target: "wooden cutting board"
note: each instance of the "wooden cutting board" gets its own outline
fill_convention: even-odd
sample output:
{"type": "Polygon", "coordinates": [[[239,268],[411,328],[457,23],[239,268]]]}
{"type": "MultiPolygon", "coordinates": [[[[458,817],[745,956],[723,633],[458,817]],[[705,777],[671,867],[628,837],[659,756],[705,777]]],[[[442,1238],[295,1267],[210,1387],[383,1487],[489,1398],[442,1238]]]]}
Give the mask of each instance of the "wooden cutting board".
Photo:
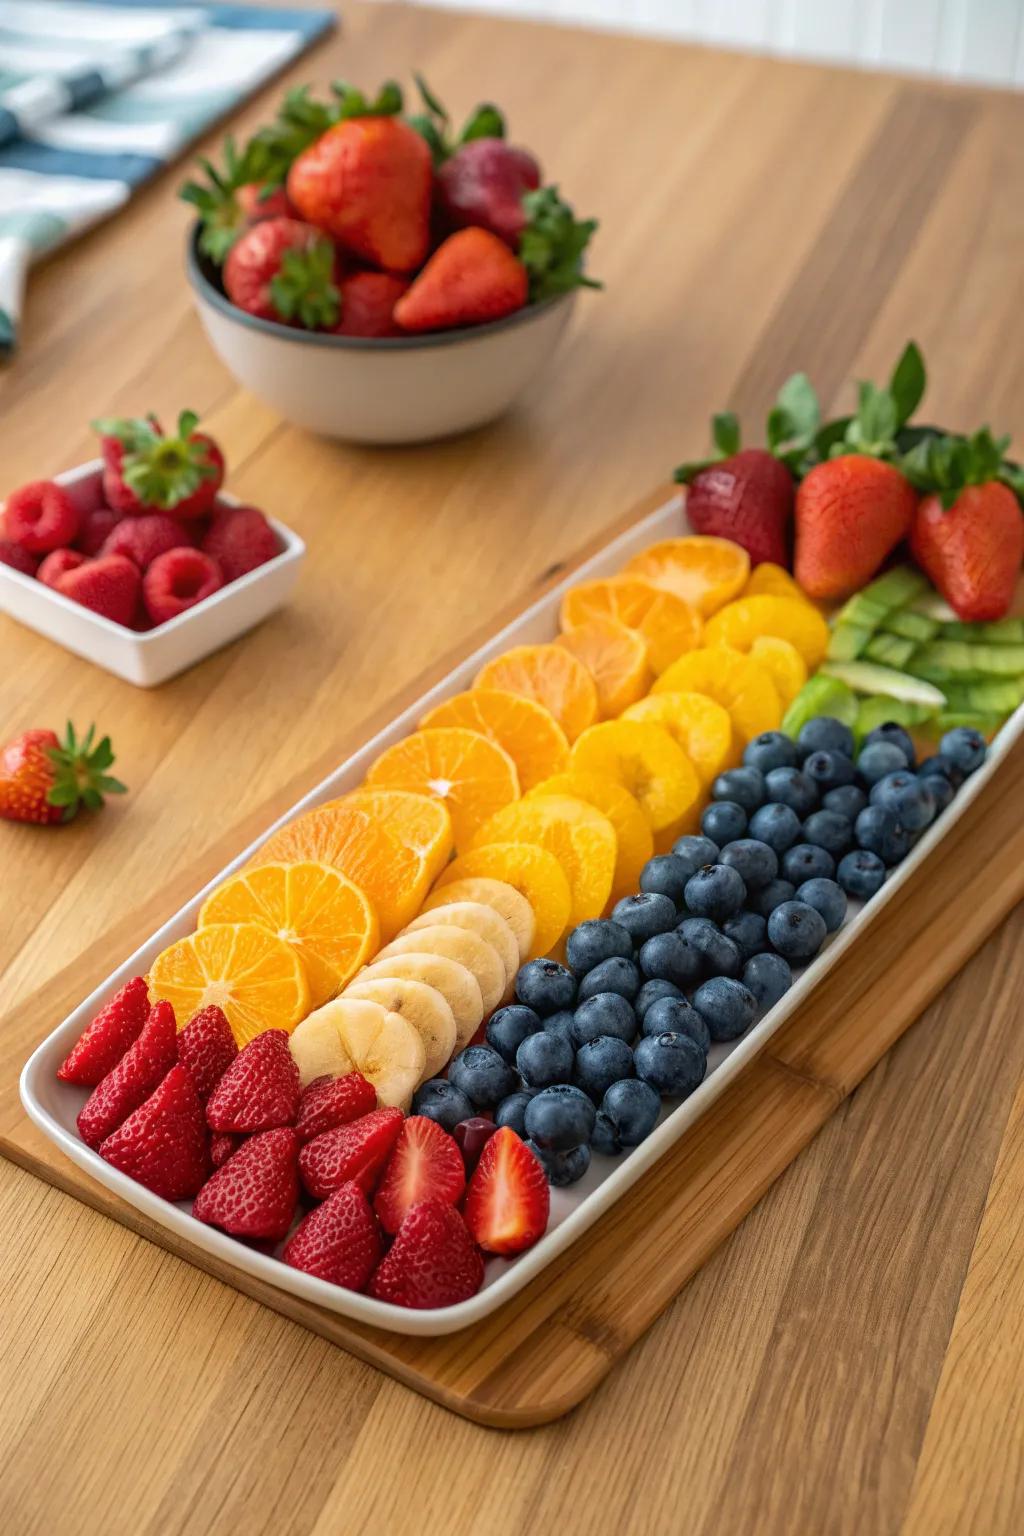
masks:
{"type": "MultiPolygon", "coordinates": [[[[1024,839],[1018,810],[1024,790],[1024,746],[1002,761],[991,784],[754,1062],[644,1179],[571,1248],[498,1312],[473,1328],[438,1340],[398,1336],[346,1321],[241,1272],[180,1240],[80,1172],[27,1120],[18,1101],[17,1075],[34,1046],[99,982],[237,852],[340,760],[335,750],[209,850],[199,862],[59,973],[0,1026],[0,1152],[16,1163],[471,1420],[508,1429],[543,1423],[566,1413],[592,1391],[869,1071],[1024,895],[1024,839]]],[[[430,671],[361,731],[364,739],[488,637],[486,633],[430,671]]],[[[622,529],[665,499],[662,489],[622,520],[622,529]]],[[[493,634],[526,605],[522,599],[487,628],[493,634]]],[[[530,600],[565,575],[562,569],[547,573],[530,600]]]]}

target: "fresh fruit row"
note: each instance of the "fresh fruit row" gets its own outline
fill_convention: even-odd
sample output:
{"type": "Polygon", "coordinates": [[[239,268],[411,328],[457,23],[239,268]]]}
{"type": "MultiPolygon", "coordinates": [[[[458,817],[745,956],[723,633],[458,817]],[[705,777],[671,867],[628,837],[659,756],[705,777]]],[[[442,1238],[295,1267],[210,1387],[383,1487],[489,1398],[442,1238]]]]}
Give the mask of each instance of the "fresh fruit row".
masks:
{"type": "Polygon", "coordinates": [[[96,421],[104,464],[101,490],[91,480],[78,485],[37,480],[11,492],[0,519],[0,561],[109,620],[138,631],[153,629],[178,616],[280,554],[279,540],[263,513],[251,506],[232,506],[217,500],[225,474],[224,454],[210,436],[197,430],[197,417],[189,411],[180,415],[175,434],[166,435],[155,417],[96,421]]]}
{"type": "Polygon", "coordinates": [[[187,183],[181,193],[201,217],[200,249],[220,271],[226,296],[242,310],[266,321],[343,336],[383,338],[483,324],[581,286],[599,287],[583,273],[584,251],[597,224],[577,221],[555,186],[543,186],[540,165],[529,151],[506,142],[504,117],[492,104],[479,106],[459,134],[423,80],[418,81],[423,110],[405,116],[401,88],[389,81],[371,103],[355,88],[337,82],[327,103],[311,97],[308,87],[288,92],[274,122],[262,128],[240,153],[228,138],[223,170],[202,161],[206,181],[187,183]]]}

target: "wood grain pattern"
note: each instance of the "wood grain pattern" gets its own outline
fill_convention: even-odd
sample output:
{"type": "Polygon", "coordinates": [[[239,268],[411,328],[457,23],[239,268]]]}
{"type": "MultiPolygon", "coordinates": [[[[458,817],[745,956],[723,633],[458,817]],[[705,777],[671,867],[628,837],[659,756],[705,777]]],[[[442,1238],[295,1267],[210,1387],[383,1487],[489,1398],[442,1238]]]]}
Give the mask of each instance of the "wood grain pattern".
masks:
{"type": "MultiPolygon", "coordinates": [[[[239,393],[204,345],[179,272],[185,216],[165,176],[119,218],[35,274],[23,357],[0,378],[0,438],[7,484],[76,463],[90,451],[83,420],[97,410],[205,409],[235,461],[234,488],[294,523],[316,552],[294,605],[259,631],[153,695],[142,695],[0,619],[0,729],[94,712],[117,737],[132,796],[98,820],[48,836],[0,831],[0,963],[5,1013],[29,997],[226,837],[222,785],[230,782],[233,825],[336,747],[419,670],[617,516],[643,484],[704,445],[707,413],[732,399],[755,425],[788,367],[805,366],[842,405],[844,378],[883,374],[909,333],[923,344],[932,372],[928,411],[937,419],[1024,432],[1023,103],[1015,98],[482,18],[350,3],[341,33],[289,77],[375,79],[419,66],[455,107],[497,97],[581,209],[602,218],[593,262],[609,289],[587,303],[556,365],[519,414],[463,441],[390,455],[311,441],[239,393]],[[903,221],[885,190],[894,181],[914,215],[903,221]]],[[[940,1529],[1013,1536],[1024,1524],[1014,1357],[1023,1248],[1011,1214],[1019,1202],[1019,1022],[1021,919],[1016,913],[807,1147],[606,1381],[571,1417],[524,1435],[499,1435],[455,1418],[324,1341],[5,1163],[0,1168],[0,1281],[5,1299],[0,1364],[0,1509],[14,1533],[113,1533],[534,1532],[542,1528],[716,1534],[725,1521],[760,1535],[940,1529]]],[[[232,125],[244,133],[267,109],[257,101],[232,125]]]]}

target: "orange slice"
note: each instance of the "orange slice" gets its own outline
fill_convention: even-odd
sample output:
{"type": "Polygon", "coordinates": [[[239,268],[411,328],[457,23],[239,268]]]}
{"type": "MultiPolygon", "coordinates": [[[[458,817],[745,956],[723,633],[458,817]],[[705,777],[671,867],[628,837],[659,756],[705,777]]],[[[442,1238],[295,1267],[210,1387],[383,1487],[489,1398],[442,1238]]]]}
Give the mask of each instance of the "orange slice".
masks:
{"type": "Polygon", "coordinates": [[[808,601],[807,596],[791,574],[781,566],[771,562],[762,562],[753,568],[740,596],[770,595],[808,601]]]}
{"type": "Polygon", "coordinates": [[[450,813],[456,849],[467,846],[476,830],[495,810],[519,798],[519,783],[514,761],[495,741],[476,731],[449,725],[419,731],[388,748],[368,769],[367,784],[373,787],[388,787],[432,796],[443,802],[450,813]]]}
{"type": "Polygon", "coordinates": [[[568,879],[555,855],[537,843],[523,842],[503,842],[475,848],[458,858],[445,870],[432,897],[452,884],[481,879],[497,881],[511,886],[523,896],[533,910],[535,925],[529,957],[534,958],[548,954],[560,940],[570,920],[572,896],[568,879]]]}
{"type": "Polygon", "coordinates": [[[494,741],[507,752],[515,764],[523,793],[548,776],[561,770],[568,759],[568,742],[564,732],[549,710],[531,698],[502,689],[480,687],[458,694],[429,711],[420,722],[421,728],[457,726],[474,730],[494,741]]]}
{"type": "Polygon", "coordinates": [[[694,692],[667,692],[651,694],[625,711],[622,719],[661,725],[690,759],[703,785],[708,785],[725,768],[739,762],[739,755],[735,750],[731,717],[724,707],[705,695],[694,692]]]}
{"type": "Polygon", "coordinates": [[[706,624],[705,643],[710,646],[725,645],[747,653],[758,636],[772,636],[789,641],[799,652],[809,670],[814,671],[824,658],[829,638],[828,626],[819,611],[804,600],[765,594],[739,599],[722,607],[706,624]]]}
{"type": "Polygon", "coordinates": [[[796,647],[787,640],[774,636],[760,636],[752,642],[749,652],[750,657],[770,674],[778,692],[784,711],[791,703],[808,679],[808,668],[796,647]]]}
{"type": "Polygon", "coordinates": [[[310,994],[305,970],[296,948],[260,924],[245,922],[209,925],[167,947],[156,959],[148,977],[151,998],[166,1000],[173,1006],[178,1027],[183,1029],[197,1010],[214,1003],[223,1009],[239,1047],[270,1028],[292,1031],[309,1010],[310,994]]]}
{"type": "Polygon", "coordinates": [[[768,671],[741,653],[722,647],[709,647],[693,651],[680,658],[655,683],[653,693],[689,691],[703,693],[724,706],[730,714],[734,728],[743,744],[765,731],[777,729],[781,721],[782,711],[778,692],[768,671]]]}
{"type": "Polygon", "coordinates": [[[568,631],[597,619],[610,619],[639,632],[647,644],[649,661],[655,672],[661,672],[682,653],[701,644],[703,626],[697,609],[674,594],[638,577],[622,575],[582,583],[570,589],[563,598],[560,619],[562,630],[568,631]]]}
{"type": "Polygon", "coordinates": [[[653,832],[671,831],[678,835],[693,816],[701,791],[700,781],[690,759],[662,726],[645,722],[621,720],[597,725],[585,733],[576,744],[571,755],[571,771],[590,772],[620,784],[638,801],[653,832]]]}
{"type": "Polygon", "coordinates": [[[527,799],[506,807],[488,820],[478,831],[474,846],[517,841],[537,844],[553,854],[566,874],[572,895],[571,921],[573,925],[601,914],[610,894],[616,860],[617,844],[614,830],[607,817],[582,800],[560,795],[532,795],[527,799]]]}
{"type": "Polygon", "coordinates": [[[568,795],[593,806],[609,820],[615,833],[617,848],[612,884],[611,900],[637,891],[641,869],[654,852],[650,826],[640,804],[621,784],[593,773],[576,770],[553,776],[536,787],[530,794],[547,795],[568,795]]]}
{"type": "Polygon", "coordinates": [[[241,873],[226,882],[206,900],[199,914],[200,928],[219,923],[259,923],[296,949],[304,966],[309,984],[311,1008],[317,1008],[338,992],[378,947],[379,927],[374,909],[365,894],[339,871],[324,863],[302,862],[294,864],[275,863],[262,865],[241,873]]]}
{"type": "Polygon", "coordinates": [[[345,807],[363,812],[385,828],[398,841],[418,854],[427,866],[431,881],[448,861],[454,848],[451,819],[447,808],[438,800],[429,795],[392,789],[377,789],[365,786],[326,805],[332,807],[345,807]]]}
{"type": "Polygon", "coordinates": [[[741,546],[726,539],[701,535],[689,535],[660,542],[634,556],[624,568],[624,574],[638,577],[675,594],[707,617],[738,595],[746,583],[750,569],[749,556],[741,546]]]}
{"type": "Polygon", "coordinates": [[[557,642],[578,658],[591,674],[597,687],[599,716],[603,719],[617,718],[623,710],[646,693],[652,680],[647,643],[639,631],[628,628],[614,619],[597,617],[566,631],[557,642]]]}
{"type": "Polygon", "coordinates": [[[597,719],[598,705],[596,685],[586,667],[574,656],[554,643],[517,646],[486,663],[474,679],[474,687],[505,690],[527,697],[547,708],[559,724],[570,742],[597,719]]]}

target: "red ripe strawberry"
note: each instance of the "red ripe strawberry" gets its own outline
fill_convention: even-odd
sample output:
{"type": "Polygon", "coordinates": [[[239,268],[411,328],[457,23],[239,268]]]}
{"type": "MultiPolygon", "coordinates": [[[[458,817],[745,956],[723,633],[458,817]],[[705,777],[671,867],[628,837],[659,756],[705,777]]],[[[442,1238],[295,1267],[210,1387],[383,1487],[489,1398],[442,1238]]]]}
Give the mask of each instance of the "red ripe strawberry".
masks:
{"type": "Polygon", "coordinates": [[[199,1221],[218,1227],[239,1238],[279,1241],[288,1233],[298,1201],[297,1143],[294,1130],[282,1127],[266,1131],[251,1137],[213,1174],[196,1195],[192,1213],[199,1221]]]}
{"type": "Polygon", "coordinates": [[[210,1161],[215,1169],[221,1167],[234,1153],[242,1145],[244,1138],[237,1133],[225,1132],[212,1134],[210,1140],[210,1161]]]}
{"type": "Polygon", "coordinates": [[[163,513],[147,513],[124,518],[111,530],[100,551],[101,556],[122,555],[132,560],[143,573],[156,558],[172,549],[183,547],[194,548],[194,537],[187,524],[180,521],[174,516],[163,513]]]}
{"type": "Polygon", "coordinates": [[[126,626],[132,623],[139,597],[140,577],[138,569],[132,561],[119,554],[87,561],[76,569],[66,571],[54,581],[55,589],[63,595],[113,622],[126,626]]]}
{"type": "Polygon", "coordinates": [[[400,1132],[404,1118],[400,1109],[388,1107],[376,1110],[356,1120],[327,1131],[306,1143],[299,1152],[299,1167],[303,1182],[313,1198],[324,1199],[342,1184],[353,1180],[368,1195],[400,1132]]]}
{"type": "Polygon", "coordinates": [[[59,1080],[82,1086],[94,1087],[114,1068],[141,1033],[150,1012],[147,984],[144,977],[138,976],[131,979],[104,1005],[87,1026],[57,1072],[59,1080]]]}
{"type": "Polygon", "coordinates": [[[467,326],[498,319],[523,307],[528,299],[528,281],[526,268],[499,237],[481,228],[465,228],[448,237],[435,251],[394,309],[394,317],[404,331],[420,332],[467,326]]]}
{"type": "Polygon", "coordinates": [[[200,1100],[205,1103],[220,1080],[239,1054],[237,1045],[229,1024],[221,1008],[216,1005],[209,1005],[196,1012],[188,1024],[177,1036],[177,1052],[179,1061],[188,1068],[200,1100]]]}
{"type": "Polygon", "coordinates": [[[510,145],[501,138],[481,137],[463,144],[438,169],[436,181],[438,201],[449,221],[456,227],[477,226],[487,229],[499,237],[515,251],[528,219],[523,203],[523,194],[541,187],[541,169],[529,151],[510,145]]]}
{"type": "Polygon", "coordinates": [[[282,1256],[286,1264],[337,1285],[356,1291],[363,1290],[380,1258],[381,1248],[379,1229],[366,1197],[357,1184],[351,1182],[342,1185],[324,1202],[305,1216],[288,1242],[282,1256]]]}
{"type": "Polygon", "coordinates": [[[120,1060],[93,1090],[77,1118],[78,1131],[87,1145],[96,1148],[132,1114],[154,1090],[177,1060],[175,1016],[171,1004],[159,1000],[151,1009],[141,1032],[120,1060]]]}
{"type": "Polygon", "coordinates": [[[914,558],[963,622],[984,622],[1004,617],[1011,605],[1024,556],[1024,515],[1014,492],[1000,482],[992,480],[980,485],[967,485],[947,510],[938,495],[925,496],[917,507],[911,532],[911,548],[914,558]]]}
{"type": "Polygon", "coordinates": [[[240,211],[245,222],[252,223],[269,218],[294,216],[295,211],[283,186],[278,186],[269,188],[254,182],[238,186],[235,196],[240,211]]]}
{"type": "Polygon", "coordinates": [[[299,1103],[296,1130],[300,1143],[304,1143],[329,1130],[357,1119],[373,1111],[377,1104],[376,1090],[358,1071],[337,1078],[323,1077],[316,1079],[303,1089],[299,1103]]]}
{"type": "Polygon", "coordinates": [[[79,529],[80,516],[69,493],[63,486],[51,481],[36,481],[19,488],[10,494],[4,512],[3,526],[5,537],[31,553],[43,553],[72,543],[79,529]]]}
{"type": "Polygon", "coordinates": [[[895,546],[909,534],[917,502],[917,493],[897,468],[879,459],[860,454],[846,454],[813,467],[798,487],[795,506],[796,532],[794,575],[810,597],[821,600],[837,600],[847,597],[869,581],[895,546]]]}
{"type": "Polygon", "coordinates": [[[36,573],[37,578],[40,582],[56,589],[59,578],[69,571],[74,570],[86,563],[86,554],[70,548],[61,548],[52,551],[42,560],[36,573]]]}
{"type": "Polygon", "coordinates": [[[5,538],[0,538],[0,562],[28,576],[35,576],[40,562],[38,557],[19,545],[5,538]]]}
{"type": "Polygon", "coordinates": [[[242,1049],[220,1079],[207,1102],[206,1113],[209,1126],[215,1131],[255,1132],[294,1124],[300,1095],[299,1072],[290,1052],[287,1031],[272,1029],[259,1034],[242,1049]]]}
{"type": "Polygon", "coordinates": [[[463,1219],[454,1207],[441,1201],[427,1200],[414,1205],[407,1214],[389,1251],[371,1279],[369,1293],[377,1299],[410,1308],[427,1309],[454,1305],[475,1295],[483,1282],[484,1263],[463,1219]]]}
{"type": "Polygon", "coordinates": [[[163,1198],[174,1201],[192,1198],[200,1188],[208,1170],[207,1134],[199,1101],[187,1069],[175,1064],[152,1093],[99,1147],[99,1155],[112,1165],[163,1198]]]}
{"type": "Polygon", "coordinates": [[[75,543],[76,547],[89,557],[97,556],[111,531],[123,520],[124,514],[107,507],[102,506],[84,514],[75,543]]]}
{"type": "Polygon", "coordinates": [[[159,555],[153,560],[142,579],[143,598],[148,616],[154,625],[169,621],[212,595],[224,585],[224,579],[218,563],[208,554],[194,548],[176,547],[159,555]]]}
{"type": "Polygon", "coordinates": [[[333,245],[318,228],[293,218],[271,218],[257,223],[233,244],[223,270],[223,282],[228,298],[247,313],[264,319],[311,329],[330,328],[338,319],[337,257],[333,245]]]}
{"type": "Polygon", "coordinates": [[[422,1200],[436,1200],[455,1205],[460,1201],[465,1190],[465,1171],[462,1156],[454,1139],[432,1120],[423,1116],[413,1116],[404,1121],[374,1198],[374,1209],[385,1231],[396,1234],[409,1208],[422,1200]]]}
{"type": "Polygon", "coordinates": [[[94,810],[102,806],[105,794],[126,792],[125,786],[107,772],[115,759],[107,736],[94,746],[94,729],[92,725],[81,743],[77,739],[70,721],[62,742],[52,730],[28,730],[0,749],[0,819],[47,825],[71,820],[82,805],[94,810]]]}
{"type": "Polygon", "coordinates": [[[221,450],[209,435],[197,431],[198,417],[194,412],[184,411],[179,416],[176,436],[166,436],[155,418],[103,418],[91,424],[101,436],[101,451],[105,462],[103,488],[107,503],[116,510],[129,515],[172,511],[177,518],[202,517],[209,511],[224,480],[225,462],[221,450]]]}
{"type": "Polygon", "coordinates": [[[332,328],[332,334],[359,337],[394,337],[403,334],[394,317],[394,306],[409,288],[409,280],[387,273],[356,271],[345,279],[341,286],[341,319],[332,328]]]}
{"type": "Polygon", "coordinates": [[[788,569],[790,527],[793,515],[795,489],[792,475],[783,463],[766,449],[751,448],[739,452],[697,473],[689,484],[685,514],[695,532],[729,539],[747,549],[752,565],[770,561],[788,569]]]}
{"type": "Polygon", "coordinates": [[[475,1241],[487,1252],[505,1255],[515,1254],[533,1245],[546,1231],[549,1216],[550,1198],[547,1178],[537,1158],[510,1127],[502,1127],[487,1141],[469,1185],[464,1208],[466,1223],[475,1241]]]}
{"type": "Polygon", "coordinates": [[[217,562],[225,583],[234,581],[277,556],[280,552],[277,536],[262,512],[251,506],[225,506],[215,510],[209,527],[202,541],[202,550],[217,562]]]}

